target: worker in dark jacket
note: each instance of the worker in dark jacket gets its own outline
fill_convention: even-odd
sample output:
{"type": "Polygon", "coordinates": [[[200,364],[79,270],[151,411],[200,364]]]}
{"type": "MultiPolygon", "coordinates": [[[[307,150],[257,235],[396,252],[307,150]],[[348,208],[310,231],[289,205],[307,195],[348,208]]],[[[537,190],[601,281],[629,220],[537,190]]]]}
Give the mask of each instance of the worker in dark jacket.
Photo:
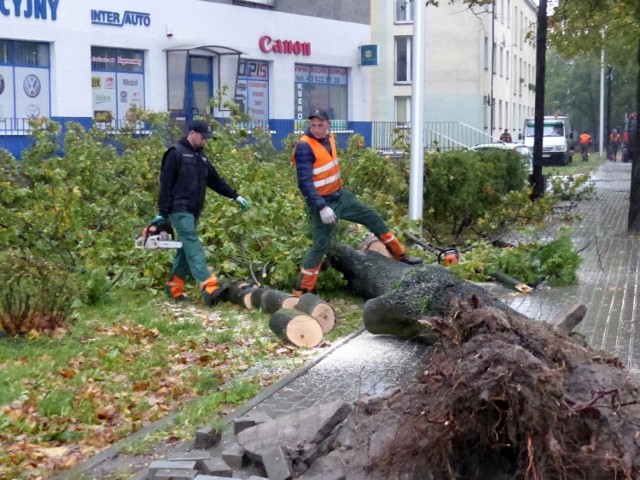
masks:
{"type": "Polygon", "coordinates": [[[312,291],[315,287],[324,257],[330,246],[337,221],[341,219],[364,225],[384,243],[394,259],[411,264],[422,263],[421,259],[406,255],[404,247],[389,229],[379,215],[371,208],[365,205],[347,190],[343,188],[334,135],[330,130],[330,120],[327,112],[321,109],[315,109],[308,118],[309,126],[296,145],[293,155],[293,161],[296,167],[299,188],[306,201],[310,220],[312,245],[303,258],[295,294],[300,295],[312,291]]]}
{"type": "Polygon", "coordinates": [[[160,179],[160,189],[158,203],[159,214],[151,223],[155,225],[161,225],[168,222],[173,226],[183,247],[178,250],[174,260],[171,278],[165,286],[165,293],[175,300],[184,300],[184,286],[187,280],[192,277],[199,283],[202,297],[206,305],[215,305],[225,290],[219,283],[215,274],[210,272],[206,263],[205,254],[202,244],[196,233],[198,222],[204,206],[206,189],[210,188],[219,194],[234,200],[240,204],[243,212],[248,209],[248,202],[235,191],[218,173],[213,165],[204,154],[203,147],[208,139],[212,139],[212,130],[206,121],[196,120],[191,123],[189,133],[166,151],[162,159],[160,179]]]}

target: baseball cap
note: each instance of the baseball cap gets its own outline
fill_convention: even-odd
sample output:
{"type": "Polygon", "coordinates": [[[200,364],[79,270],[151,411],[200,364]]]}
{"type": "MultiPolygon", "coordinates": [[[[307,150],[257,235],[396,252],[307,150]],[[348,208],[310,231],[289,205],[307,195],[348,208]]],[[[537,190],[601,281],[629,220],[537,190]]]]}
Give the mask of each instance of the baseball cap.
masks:
{"type": "Polygon", "coordinates": [[[212,131],[208,123],[202,120],[195,120],[190,123],[189,129],[196,132],[201,134],[205,139],[212,139],[213,135],[212,131]]]}
{"type": "Polygon", "coordinates": [[[309,119],[311,119],[315,117],[328,121],[330,120],[328,114],[325,110],[317,108],[312,111],[308,118],[309,119]]]}

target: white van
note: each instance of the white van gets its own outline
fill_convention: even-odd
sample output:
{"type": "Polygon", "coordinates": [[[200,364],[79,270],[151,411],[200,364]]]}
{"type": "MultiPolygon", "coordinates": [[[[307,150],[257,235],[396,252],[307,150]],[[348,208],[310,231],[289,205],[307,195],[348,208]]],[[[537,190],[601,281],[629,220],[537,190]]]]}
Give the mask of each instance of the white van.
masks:
{"type": "MultiPolygon", "coordinates": [[[[572,146],[573,133],[571,127],[569,117],[565,116],[544,116],[543,142],[542,165],[566,165],[571,162],[573,153],[572,146]]],[[[534,142],[534,127],[535,123],[534,118],[526,118],[524,124],[523,133],[521,136],[525,145],[533,152],[534,142]]]]}

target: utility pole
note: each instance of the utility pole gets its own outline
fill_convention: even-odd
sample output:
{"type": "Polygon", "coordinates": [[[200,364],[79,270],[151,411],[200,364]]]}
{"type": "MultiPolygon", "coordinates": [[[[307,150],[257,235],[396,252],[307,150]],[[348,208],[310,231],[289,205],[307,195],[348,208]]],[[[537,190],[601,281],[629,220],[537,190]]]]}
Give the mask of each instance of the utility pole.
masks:
{"type": "Polygon", "coordinates": [[[611,150],[610,149],[609,133],[610,134],[612,130],[611,120],[612,98],[613,66],[608,66],[607,75],[607,96],[606,107],[605,138],[605,148],[608,155],[611,150]]]}
{"type": "Polygon", "coordinates": [[[530,183],[532,187],[531,199],[535,200],[544,196],[545,188],[544,178],[542,174],[542,162],[544,115],[545,80],[546,72],[546,51],[547,29],[547,0],[540,0],[538,8],[536,50],[536,77],[534,126],[533,172],[531,176],[530,183]]]}
{"type": "Polygon", "coordinates": [[[423,0],[414,0],[414,28],[412,42],[413,55],[412,74],[411,128],[410,155],[410,177],[409,220],[421,220],[423,206],[424,144],[424,43],[424,14],[425,6],[423,0]]]}

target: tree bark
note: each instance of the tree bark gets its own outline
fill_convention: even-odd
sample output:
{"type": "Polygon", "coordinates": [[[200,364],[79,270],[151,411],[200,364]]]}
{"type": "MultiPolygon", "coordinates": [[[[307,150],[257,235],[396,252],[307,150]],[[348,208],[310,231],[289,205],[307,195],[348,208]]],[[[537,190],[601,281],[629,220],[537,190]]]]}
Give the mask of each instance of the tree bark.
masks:
{"type": "MultiPolygon", "coordinates": [[[[640,138],[640,118],[636,120],[636,126],[635,131],[629,131],[628,136],[634,135],[636,140],[633,154],[630,160],[632,162],[630,192],[630,198],[628,216],[628,226],[627,230],[630,232],[640,232],[640,145],[638,141],[640,138]]],[[[636,102],[636,113],[640,113],[640,40],[638,40],[637,61],[636,65],[637,73],[636,102]]]]}
{"type": "Polygon", "coordinates": [[[229,301],[235,304],[249,309],[252,308],[251,296],[256,287],[253,285],[243,281],[239,281],[232,283],[229,287],[229,301]]]}
{"type": "Polygon", "coordinates": [[[364,308],[364,326],[372,334],[388,334],[403,338],[419,337],[428,342],[434,337],[428,324],[419,320],[428,317],[450,318],[467,302],[475,306],[494,307],[522,320],[527,318],[512,309],[485,289],[472,283],[461,280],[446,268],[439,265],[429,264],[410,266],[375,253],[358,251],[340,243],[332,249],[330,254],[332,266],[342,272],[350,287],[355,293],[367,299],[364,308]]]}
{"type": "Polygon", "coordinates": [[[274,289],[266,289],[261,297],[261,307],[264,312],[271,314],[282,308],[291,309],[295,308],[299,301],[299,298],[292,294],[274,289]]]}

